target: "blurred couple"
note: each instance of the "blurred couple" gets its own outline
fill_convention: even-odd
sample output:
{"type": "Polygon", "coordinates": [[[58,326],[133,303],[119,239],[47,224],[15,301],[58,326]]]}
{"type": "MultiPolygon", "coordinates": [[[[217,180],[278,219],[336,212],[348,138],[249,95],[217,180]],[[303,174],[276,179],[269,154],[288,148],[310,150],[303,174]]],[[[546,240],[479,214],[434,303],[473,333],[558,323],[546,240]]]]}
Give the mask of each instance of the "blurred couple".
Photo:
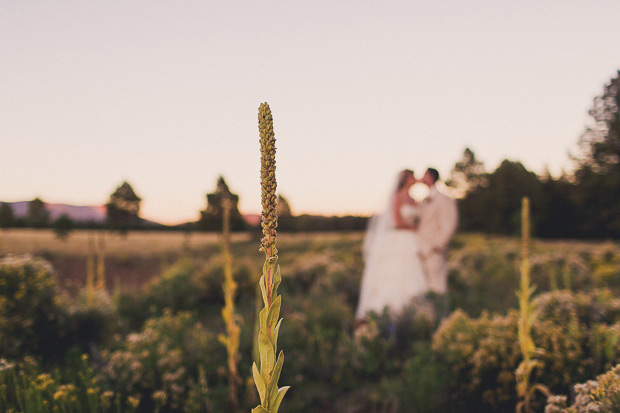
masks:
{"type": "Polygon", "coordinates": [[[363,256],[365,264],[361,285],[360,298],[356,314],[357,323],[362,323],[370,312],[381,312],[388,306],[390,314],[397,315],[416,297],[425,296],[430,292],[442,295],[447,294],[447,276],[446,259],[448,246],[457,226],[458,214],[455,200],[437,189],[439,174],[435,168],[428,168],[421,180],[417,180],[412,170],[404,170],[399,173],[389,197],[386,209],[381,214],[371,217],[363,246],[363,256]],[[410,188],[419,181],[429,188],[428,196],[421,202],[414,200],[409,193],[410,188]]]}

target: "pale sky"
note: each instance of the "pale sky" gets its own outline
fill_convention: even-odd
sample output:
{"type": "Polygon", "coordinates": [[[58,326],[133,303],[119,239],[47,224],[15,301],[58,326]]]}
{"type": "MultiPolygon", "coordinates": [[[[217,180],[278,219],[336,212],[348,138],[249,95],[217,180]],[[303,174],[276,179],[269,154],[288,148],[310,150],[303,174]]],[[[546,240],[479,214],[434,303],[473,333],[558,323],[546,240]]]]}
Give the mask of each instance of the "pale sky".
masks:
{"type": "Polygon", "coordinates": [[[277,147],[277,176],[279,192],[288,198],[294,213],[369,214],[381,208],[399,169],[412,168],[419,177],[428,166],[435,166],[445,177],[467,146],[493,171],[504,158],[522,161],[527,168],[541,174],[547,166],[553,173],[572,168],[568,157],[584,128],[592,101],[620,68],[620,1],[614,0],[332,1],[154,1],[24,1],[0,0],[0,201],[21,201],[41,197],[45,202],[100,206],[121,182],[126,179],[143,199],[141,216],[169,224],[196,219],[221,174],[239,197],[241,212],[260,212],[258,113],[260,102],[269,102],[273,113],[277,147]]]}

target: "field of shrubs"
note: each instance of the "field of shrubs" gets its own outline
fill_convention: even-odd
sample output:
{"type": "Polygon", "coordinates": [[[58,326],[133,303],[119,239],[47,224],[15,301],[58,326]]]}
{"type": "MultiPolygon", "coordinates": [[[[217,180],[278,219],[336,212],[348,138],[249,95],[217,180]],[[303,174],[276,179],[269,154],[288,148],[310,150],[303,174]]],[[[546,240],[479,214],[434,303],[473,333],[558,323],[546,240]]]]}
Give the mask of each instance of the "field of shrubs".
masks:
{"type": "MultiPolygon", "coordinates": [[[[234,404],[231,400],[226,348],[220,338],[226,331],[222,316],[224,263],[216,236],[159,234],[160,240],[150,245],[135,232],[124,237],[108,234],[105,243],[97,244],[97,236],[76,232],[66,241],[38,241],[35,246],[8,231],[0,234],[0,412],[219,412],[248,411],[259,403],[250,368],[255,355],[256,313],[262,303],[257,286],[265,255],[259,252],[258,234],[232,237],[233,272],[237,286],[235,309],[241,330],[234,404]]],[[[278,342],[286,357],[279,384],[292,386],[281,405],[280,412],[514,412],[517,402],[515,372],[521,360],[517,326],[520,255],[519,239],[460,233],[453,242],[449,262],[449,316],[437,320],[434,296],[417,298],[397,320],[378,313],[365,325],[354,330],[354,316],[362,270],[362,233],[280,235],[277,240],[283,280],[280,288],[283,322],[278,342]]],[[[534,411],[611,411],[620,409],[620,320],[620,244],[608,242],[534,241],[531,247],[531,282],[535,285],[532,339],[543,351],[529,381],[546,386],[552,395],[548,398],[536,391],[532,404],[534,411]]]]}

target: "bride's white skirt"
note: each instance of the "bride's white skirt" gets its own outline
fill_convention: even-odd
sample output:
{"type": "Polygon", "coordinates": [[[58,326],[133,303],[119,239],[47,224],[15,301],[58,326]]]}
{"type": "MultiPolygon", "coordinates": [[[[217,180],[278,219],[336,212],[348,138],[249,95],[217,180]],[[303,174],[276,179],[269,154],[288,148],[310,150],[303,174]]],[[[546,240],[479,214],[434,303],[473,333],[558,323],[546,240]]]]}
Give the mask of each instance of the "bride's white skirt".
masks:
{"type": "Polygon", "coordinates": [[[411,302],[412,298],[427,293],[427,283],[423,273],[423,269],[418,254],[418,237],[416,233],[408,230],[393,229],[382,234],[381,242],[374,242],[371,250],[367,252],[366,262],[362,278],[360,296],[356,317],[361,318],[371,311],[382,312],[387,305],[392,314],[398,313],[411,302]]]}

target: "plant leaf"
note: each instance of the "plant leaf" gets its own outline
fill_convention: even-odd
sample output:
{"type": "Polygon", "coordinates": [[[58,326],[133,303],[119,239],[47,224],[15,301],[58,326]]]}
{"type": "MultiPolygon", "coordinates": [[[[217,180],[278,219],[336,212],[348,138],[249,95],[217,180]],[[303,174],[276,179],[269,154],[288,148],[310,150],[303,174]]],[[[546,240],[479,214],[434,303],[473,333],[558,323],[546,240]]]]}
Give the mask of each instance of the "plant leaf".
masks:
{"type": "Polygon", "coordinates": [[[275,352],[272,344],[267,336],[264,331],[260,331],[259,336],[259,348],[261,368],[260,370],[262,375],[267,383],[267,385],[270,380],[271,374],[267,375],[267,372],[272,372],[275,362],[275,352]]]}
{"type": "Polygon", "coordinates": [[[253,378],[257,388],[261,402],[261,404],[264,404],[266,391],[266,385],[263,378],[260,374],[256,365],[256,363],[253,363],[252,368],[253,378]]]}
{"type": "Polygon", "coordinates": [[[278,288],[280,284],[282,279],[279,265],[277,265],[275,269],[275,271],[273,279],[273,288],[274,294],[276,293],[278,288]]]}
{"type": "Polygon", "coordinates": [[[261,290],[263,301],[265,306],[267,306],[268,302],[267,293],[266,289],[265,276],[264,277],[265,272],[263,270],[263,276],[262,274],[259,281],[259,285],[261,290]]]}
{"type": "Polygon", "coordinates": [[[265,306],[260,312],[259,315],[259,319],[260,331],[266,332],[267,330],[267,320],[268,310],[265,306]]]}
{"type": "Polygon", "coordinates": [[[289,390],[290,386],[284,386],[278,390],[278,393],[272,407],[271,406],[271,410],[273,413],[277,413],[280,405],[284,396],[288,390],[289,390]]]}
{"type": "Polygon", "coordinates": [[[273,337],[274,348],[274,352],[277,352],[277,342],[279,334],[279,330],[282,322],[282,319],[280,319],[277,324],[274,330],[273,337]]]}
{"type": "Polygon", "coordinates": [[[277,296],[275,300],[273,301],[270,309],[267,316],[266,323],[267,329],[272,330],[274,329],[278,321],[281,305],[281,296],[277,296]]]}
{"type": "Polygon", "coordinates": [[[269,405],[272,406],[276,399],[277,394],[276,389],[277,389],[277,385],[280,375],[284,361],[284,355],[282,351],[281,351],[278,356],[277,360],[275,364],[274,369],[271,375],[270,380],[267,386],[267,392],[269,399],[269,405]]]}

